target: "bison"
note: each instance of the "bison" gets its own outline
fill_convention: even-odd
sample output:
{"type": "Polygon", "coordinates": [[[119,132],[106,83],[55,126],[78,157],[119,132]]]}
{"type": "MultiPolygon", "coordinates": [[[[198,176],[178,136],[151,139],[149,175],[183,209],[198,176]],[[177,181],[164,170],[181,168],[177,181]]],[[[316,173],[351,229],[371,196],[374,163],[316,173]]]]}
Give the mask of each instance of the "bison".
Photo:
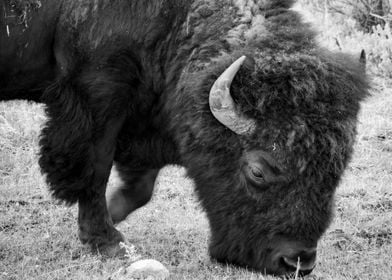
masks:
{"type": "Polygon", "coordinates": [[[158,171],[167,164],[177,164],[186,167],[188,176],[194,180],[196,192],[209,220],[211,232],[209,251],[213,259],[276,275],[287,275],[298,269],[303,274],[310,273],[315,265],[317,243],[331,221],[334,194],[352,153],[360,102],[368,95],[368,84],[363,66],[358,60],[343,54],[335,54],[318,46],[312,30],[291,7],[292,0],[93,0],[1,0],[3,15],[0,19],[0,100],[23,98],[45,102],[48,119],[41,135],[39,163],[53,196],[69,204],[79,203],[78,223],[80,240],[105,255],[114,256],[124,253],[118,244],[125,239],[113,226],[150,200],[158,171]],[[106,185],[113,164],[117,167],[123,185],[109,199],[105,198],[106,185]]]}

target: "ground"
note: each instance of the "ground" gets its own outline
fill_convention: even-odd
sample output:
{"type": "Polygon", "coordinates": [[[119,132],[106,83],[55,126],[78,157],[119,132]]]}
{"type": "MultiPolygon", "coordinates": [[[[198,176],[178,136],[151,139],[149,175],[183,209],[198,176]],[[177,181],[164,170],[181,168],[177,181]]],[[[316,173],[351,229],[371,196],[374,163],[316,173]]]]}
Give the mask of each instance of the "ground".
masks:
{"type": "MultiPolygon", "coordinates": [[[[129,260],[105,259],[93,254],[79,242],[77,235],[77,207],[66,207],[51,198],[37,164],[38,142],[40,127],[45,119],[42,105],[20,101],[0,103],[0,279],[41,279],[115,279],[120,268],[129,264],[129,260]]],[[[353,158],[337,192],[336,199],[336,215],[334,221],[320,242],[316,269],[308,279],[329,280],[374,279],[391,279],[392,269],[392,81],[372,74],[372,96],[364,102],[360,116],[357,141],[353,158]]],[[[154,258],[166,265],[171,273],[171,279],[275,279],[260,274],[221,265],[210,260],[207,250],[209,234],[207,220],[193,192],[192,180],[186,178],[184,170],[178,167],[170,166],[161,171],[153,198],[149,204],[136,212],[118,227],[125,236],[128,243],[134,244],[139,254],[146,258],[154,258]]],[[[114,187],[117,180],[113,171],[109,186],[114,187]]]]}

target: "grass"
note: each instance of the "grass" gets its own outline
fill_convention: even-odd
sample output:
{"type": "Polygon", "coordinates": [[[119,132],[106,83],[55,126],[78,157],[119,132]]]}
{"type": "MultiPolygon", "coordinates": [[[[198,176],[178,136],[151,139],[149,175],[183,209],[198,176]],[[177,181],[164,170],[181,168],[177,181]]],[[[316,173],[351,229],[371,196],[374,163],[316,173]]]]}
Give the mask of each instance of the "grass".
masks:
{"type": "MultiPolygon", "coordinates": [[[[127,260],[105,259],[91,254],[77,239],[77,207],[66,207],[51,199],[37,164],[38,140],[40,127],[45,119],[41,105],[16,101],[0,103],[0,279],[108,279],[114,279],[120,268],[129,264],[127,260]]],[[[392,271],[392,94],[391,81],[374,76],[372,96],[362,105],[355,153],[336,195],[336,218],[320,242],[317,267],[308,279],[327,280],[372,279],[391,279],[392,271]]],[[[129,243],[134,244],[143,258],[154,258],[166,265],[171,273],[171,279],[275,279],[248,271],[218,264],[210,260],[207,250],[209,234],[207,220],[193,193],[193,182],[186,178],[184,170],[173,165],[161,170],[152,202],[130,216],[119,228],[129,243]]],[[[109,185],[110,189],[116,185],[116,174],[112,175],[109,185]]]]}

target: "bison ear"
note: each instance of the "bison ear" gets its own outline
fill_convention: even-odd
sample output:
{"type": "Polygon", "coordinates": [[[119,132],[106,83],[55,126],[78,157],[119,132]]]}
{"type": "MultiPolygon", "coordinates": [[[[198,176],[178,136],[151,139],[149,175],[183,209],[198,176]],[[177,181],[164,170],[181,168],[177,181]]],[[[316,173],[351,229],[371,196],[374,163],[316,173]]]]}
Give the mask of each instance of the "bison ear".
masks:
{"type": "Polygon", "coordinates": [[[210,91],[209,98],[209,104],[211,112],[218,121],[237,134],[242,135],[249,135],[254,132],[256,125],[255,121],[253,119],[249,119],[237,112],[234,101],[231,96],[230,89],[231,84],[235,76],[246,59],[246,57],[242,56],[229,66],[214,83],[210,91]]]}
{"type": "Polygon", "coordinates": [[[366,57],[366,53],[364,49],[361,51],[359,62],[364,66],[366,66],[367,61],[366,57]]]}

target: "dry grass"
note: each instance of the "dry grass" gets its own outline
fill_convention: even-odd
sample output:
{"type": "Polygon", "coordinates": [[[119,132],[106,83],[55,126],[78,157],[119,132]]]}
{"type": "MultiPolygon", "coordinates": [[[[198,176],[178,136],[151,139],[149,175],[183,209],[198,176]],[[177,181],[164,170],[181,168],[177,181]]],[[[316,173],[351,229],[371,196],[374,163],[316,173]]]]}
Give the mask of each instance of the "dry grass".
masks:
{"type": "MultiPolygon", "coordinates": [[[[39,129],[45,118],[40,105],[23,102],[0,103],[0,279],[110,279],[128,261],[115,259],[106,260],[92,254],[78,242],[76,224],[77,212],[75,207],[68,208],[51,199],[37,165],[37,158],[39,129]]],[[[392,279],[392,269],[392,140],[392,89],[387,87],[390,81],[375,78],[373,94],[363,106],[360,118],[358,139],[353,159],[347,171],[336,196],[336,216],[334,222],[321,241],[317,267],[309,279],[328,280],[371,279],[392,279]]],[[[244,270],[219,265],[209,259],[207,252],[208,236],[208,223],[192,191],[192,182],[185,177],[183,169],[171,166],[161,171],[152,202],[132,215],[118,226],[130,243],[135,244],[142,256],[157,259],[168,267],[173,279],[274,279],[244,270]]],[[[116,184],[116,176],[111,177],[110,188],[116,184]]]]}

